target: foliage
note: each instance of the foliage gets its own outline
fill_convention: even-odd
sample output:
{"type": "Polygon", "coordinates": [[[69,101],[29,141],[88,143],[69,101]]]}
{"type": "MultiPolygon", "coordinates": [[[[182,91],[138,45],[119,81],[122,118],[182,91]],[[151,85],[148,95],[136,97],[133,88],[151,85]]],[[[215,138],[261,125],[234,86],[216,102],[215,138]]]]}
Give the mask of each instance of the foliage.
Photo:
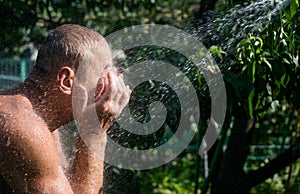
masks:
{"type": "Polygon", "coordinates": [[[183,26],[187,21],[198,8],[195,0],[174,1],[152,0],[145,0],[141,1],[135,0],[114,0],[110,1],[106,0],[71,0],[67,1],[59,0],[45,0],[41,1],[31,0],[10,0],[8,1],[0,0],[0,12],[1,16],[0,25],[3,27],[0,31],[1,38],[0,45],[2,49],[0,52],[0,57],[11,57],[20,54],[23,45],[29,42],[33,42],[37,47],[41,43],[45,36],[47,31],[59,25],[67,23],[74,23],[84,25],[92,28],[104,35],[129,26],[140,24],[150,23],[171,24],[177,26],[183,26]]]}
{"type": "MultiPolygon", "coordinates": [[[[292,0],[290,4],[281,14],[269,21],[268,28],[261,28],[257,31],[251,31],[245,28],[245,31],[239,32],[235,38],[238,44],[222,50],[223,46],[233,41],[229,36],[241,30],[244,21],[238,9],[233,12],[236,21],[233,26],[228,26],[224,18],[232,17],[221,10],[216,14],[218,18],[216,23],[220,24],[218,35],[215,42],[216,46],[209,48],[219,62],[230,62],[223,66],[228,95],[228,117],[231,118],[234,107],[242,107],[250,117],[255,119],[253,138],[252,144],[261,145],[281,145],[281,150],[264,149],[261,153],[251,149],[248,158],[264,155],[264,159],[249,163],[252,170],[258,169],[283,152],[286,146],[293,146],[299,136],[298,131],[300,121],[297,117],[300,110],[300,69],[299,65],[300,45],[300,17],[299,4],[298,0],[292,0]],[[242,34],[249,31],[249,34],[242,34]]],[[[1,26],[5,26],[0,31],[1,38],[0,45],[3,49],[0,52],[1,57],[7,57],[18,56],[22,51],[22,46],[28,42],[33,42],[38,46],[41,42],[47,31],[61,24],[68,23],[75,23],[85,25],[92,28],[105,35],[125,27],[137,24],[152,23],[168,24],[177,26],[182,28],[191,18],[198,6],[197,1],[191,0],[180,1],[146,0],[139,1],[135,0],[71,0],[67,1],[57,0],[45,0],[41,1],[31,0],[14,0],[8,1],[0,0],[1,26]]],[[[135,172],[139,180],[141,193],[192,193],[195,185],[196,152],[187,151],[168,165],[145,171],[135,172]]],[[[289,189],[296,192],[299,187],[300,160],[294,164],[290,166],[251,190],[251,193],[272,193],[289,189]]],[[[255,7],[249,10],[252,19],[247,27],[254,23],[256,15],[260,10],[255,7]]],[[[154,88],[146,84],[137,89],[141,91],[154,88]]],[[[165,58],[165,55],[155,51],[155,58],[165,58]]],[[[178,109],[173,103],[169,103],[171,111],[178,109]]],[[[189,147],[198,147],[195,139],[189,147]]],[[[204,180],[202,175],[197,180],[202,184],[204,180]]],[[[136,115],[146,115],[138,109],[136,115]]],[[[206,91],[201,91],[204,97],[208,98],[206,91]]],[[[229,4],[237,2],[227,0],[229,4]]],[[[200,90],[203,85],[198,82],[200,90]]],[[[226,150],[226,141],[223,149],[226,150]]],[[[212,31],[202,28],[210,33],[212,31]]],[[[155,136],[151,141],[157,140],[155,136]]],[[[212,21],[209,25],[216,24],[212,21]]],[[[230,122],[225,126],[231,126],[230,122]]],[[[131,140],[136,141],[136,137],[131,140]]]]}
{"type": "MultiPolygon", "coordinates": [[[[193,181],[195,175],[193,170],[194,168],[195,157],[189,153],[177,159],[169,164],[165,166],[160,167],[154,170],[149,170],[145,172],[141,172],[144,176],[141,182],[141,193],[146,193],[167,194],[176,193],[187,194],[193,192],[195,182],[193,181]]],[[[198,181],[203,181],[202,179],[198,181]]]]}
{"type": "Polygon", "coordinates": [[[231,85],[233,87],[237,102],[244,106],[251,117],[255,114],[262,113],[266,113],[266,111],[275,100],[281,101],[285,99],[298,110],[299,106],[297,99],[299,99],[299,88],[298,84],[300,79],[299,72],[299,51],[300,47],[299,40],[296,29],[300,27],[298,18],[300,13],[299,11],[291,15],[291,14],[280,15],[280,18],[276,18],[274,22],[270,25],[266,32],[259,36],[249,35],[249,38],[243,40],[238,44],[235,52],[236,60],[232,63],[230,71],[225,77],[226,79],[231,85]]]}
{"type": "MultiPolygon", "coordinates": [[[[282,148],[266,153],[261,153],[262,159],[256,159],[256,164],[252,164],[251,168],[254,170],[266,165],[268,161],[274,158],[288,147],[294,145],[299,134],[298,135],[299,120],[297,116],[299,113],[300,86],[299,88],[300,78],[299,55],[300,47],[298,33],[299,35],[299,14],[300,14],[298,1],[291,1],[291,4],[278,17],[273,18],[272,22],[267,29],[258,35],[253,34],[249,34],[248,38],[239,42],[234,53],[235,61],[231,63],[230,70],[225,76],[225,79],[232,89],[230,94],[232,102],[231,106],[242,106],[247,113],[256,120],[254,133],[253,144],[264,145],[277,145],[282,148]]],[[[298,177],[298,162],[266,180],[266,182],[252,189],[250,193],[270,193],[287,191],[291,187],[291,177],[298,177]]],[[[250,152],[249,157],[253,156],[254,152],[250,152]]],[[[263,151],[269,151],[265,148],[263,151]]]]}

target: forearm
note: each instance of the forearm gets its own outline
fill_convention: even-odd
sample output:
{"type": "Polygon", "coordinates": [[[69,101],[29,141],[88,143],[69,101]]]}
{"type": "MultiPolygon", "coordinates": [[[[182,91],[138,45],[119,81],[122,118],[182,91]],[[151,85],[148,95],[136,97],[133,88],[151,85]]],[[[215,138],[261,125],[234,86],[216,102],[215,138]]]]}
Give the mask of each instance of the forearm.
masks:
{"type": "Polygon", "coordinates": [[[98,193],[101,188],[103,184],[104,159],[104,155],[106,143],[106,136],[103,134],[101,138],[93,136],[89,139],[83,138],[88,142],[84,142],[79,135],[76,142],[76,148],[74,158],[69,170],[70,183],[73,189],[74,193],[98,193]],[[95,146],[87,146],[86,144],[91,145],[95,146]]]}
{"type": "Polygon", "coordinates": [[[60,164],[63,168],[64,171],[68,169],[69,163],[68,165],[68,161],[64,153],[63,146],[61,142],[60,134],[59,133],[59,129],[56,130],[52,132],[52,136],[55,142],[57,151],[59,158],[60,164]]]}
{"type": "Polygon", "coordinates": [[[89,101],[88,91],[83,85],[77,85],[74,90],[78,93],[80,98],[74,98],[73,104],[78,105],[73,107],[75,113],[74,117],[76,121],[80,137],[78,137],[75,154],[75,157],[70,169],[71,184],[75,192],[77,192],[76,187],[83,190],[78,193],[98,193],[102,186],[103,182],[104,158],[105,147],[107,142],[106,131],[112,123],[120,114],[126,105],[128,103],[131,91],[128,86],[125,85],[122,74],[119,74],[115,68],[111,69],[105,69],[99,78],[95,89],[94,100],[89,101]],[[96,113],[99,119],[95,118],[95,113],[96,113]]]}

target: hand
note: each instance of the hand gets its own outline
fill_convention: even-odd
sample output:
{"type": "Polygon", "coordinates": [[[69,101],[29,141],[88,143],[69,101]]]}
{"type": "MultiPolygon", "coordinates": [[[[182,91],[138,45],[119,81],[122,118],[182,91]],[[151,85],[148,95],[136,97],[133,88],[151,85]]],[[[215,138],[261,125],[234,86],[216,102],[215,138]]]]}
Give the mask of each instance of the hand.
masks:
{"type": "Polygon", "coordinates": [[[94,100],[88,97],[88,93],[85,87],[79,84],[78,84],[73,88],[74,92],[73,100],[73,109],[76,114],[74,115],[77,122],[80,126],[79,127],[87,133],[91,132],[93,133],[97,133],[95,130],[100,122],[100,126],[105,132],[112,123],[119,115],[128,102],[130,95],[131,91],[128,86],[126,86],[123,79],[123,75],[117,72],[116,68],[109,67],[104,70],[101,74],[96,85],[95,92],[93,98],[94,100]],[[98,117],[97,121],[94,120],[95,112],[98,117]]]}
{"type": "Polygon", "coordinates": [[[95,104],[96,110],[100,123],[104,129],[108,129],[111,124],[120,114],[126,105],[128,103],[131,91],[128,85],[125,85],[123,78],[123,75],[117,72],[116,68],[110,67],[105,69],[98,81],[95,92],[95,104]]]}

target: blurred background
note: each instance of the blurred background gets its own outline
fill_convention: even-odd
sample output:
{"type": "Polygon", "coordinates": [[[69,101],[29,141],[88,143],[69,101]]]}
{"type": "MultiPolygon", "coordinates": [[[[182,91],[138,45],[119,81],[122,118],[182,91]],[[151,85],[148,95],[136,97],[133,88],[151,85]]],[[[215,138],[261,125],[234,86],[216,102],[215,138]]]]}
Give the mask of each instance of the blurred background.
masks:
{"type": "MultiPolygon", "coordinates": [[[[164,24],[176,27],[197,36],[211,53],[222,72],[226,86],[227,100],[227,114],[218,140],[208,152],[200,156],[198,150],[210,118],[210,97],[207,83],[189,60],[170,50],[150,46],[124,51],[124,58],[116,58],[118,65],[125,68],[137,62],[149,59],[163,60],[181,69],[193,83],[200,101],[201,115],[197,132],[193,140],[184,152],[171,162],[158,168],[140,171],[128,170],[106,165],[104,193],[159,193],[163,194],[184,193],[228,193],[235,194],[254,193],[274,194],[272,193],[295,194],[300,193],[300,69],[299,65],[300,45],[300,13],[298,0],[180,0],[65,0],[0,0],[0,90],[9,88],[25,79],[35,61],[37,51],[48,31],[62,24],[74,23],[90,27],[105,36],[111,33],[129,26],[143,24],[164,24]]],[[[158,100],[163,102],[168,112],[167,118],[160,130],[148,136],[140,136],[124,131],[115,123],[108,133],[113,139],[124,146],[140,149],[153,148],[166,142],[175,132],[180,118],[180,105],[174,91],[163,83],[150,80],[135,88],[129,105],[136,120],[142,123],[150,120],[148,110],[149,104],[158,100]]],[[[73,122],[60,129],[66,153],[71,160],[76,130],[73,122]]]]}

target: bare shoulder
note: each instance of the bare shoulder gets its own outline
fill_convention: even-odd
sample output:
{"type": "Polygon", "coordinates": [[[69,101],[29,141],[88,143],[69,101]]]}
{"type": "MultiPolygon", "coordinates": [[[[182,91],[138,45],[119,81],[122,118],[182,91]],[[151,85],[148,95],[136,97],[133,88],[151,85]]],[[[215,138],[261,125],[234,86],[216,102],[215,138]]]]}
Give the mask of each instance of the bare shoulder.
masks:
{"type": "MultiPolygon", "coordinates": [[[[37,126],[42,127],[43,124],[46,128],[46,126],[42,120],[37,116],[33,110],[31,105],[28,99],[20,95],[9,95],[5,96],[0,96],[0,117],[2,125],[5,123],[6,126],[12,130],[22,130],[22,129],[27,127],[28,123],[32,127],[37,126]]],[[[1,123],[0,126],[1,128],[1,123]]]]}
{"type": "Polygon", "coordinates": [[[61,174],[55,145],[51,133],[41,119],[34,112],[28,100],[21,96],[0,96],[0,122],[0,170],[5,180],[10,186],[18,191],[39,191],[47,186],[40,180],[45,180],[47,182],[55,181],[61,174]]]}
{"type": "MultiPolygon", "coordinates": [[[[18,95],[10,95],[6,96],[0,96],[0,104],[3,106],[0,106],[0,134],[2,137],[15,135],[21,137],[29,135],[33,135],[33,133],[40,133],[42,132],[46,134],[49,130],[41,118],[34,112],[30,103],[28,99],[22,96],[18,95]]],[[[1,138],[0,140],[3,144],[3,138],[1,138]]]]}

